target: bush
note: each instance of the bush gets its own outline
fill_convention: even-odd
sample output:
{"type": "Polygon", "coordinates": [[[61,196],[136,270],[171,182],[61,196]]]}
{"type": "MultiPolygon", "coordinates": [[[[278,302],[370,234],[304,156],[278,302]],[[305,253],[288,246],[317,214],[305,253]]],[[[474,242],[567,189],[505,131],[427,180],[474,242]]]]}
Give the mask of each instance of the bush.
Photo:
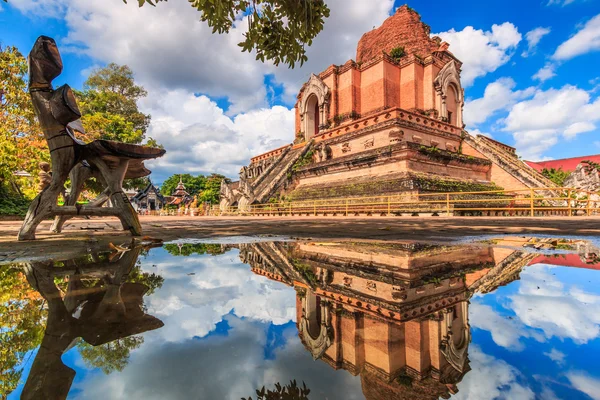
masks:
{"type": "Polygon", "coordinates": [[[396,47],[391,50],[389,56],[397,62],[403,57],[406,55],[404,47],[400,46],[401,47],[396,47]]]}
{"type": "Polygon", "coordinates": [[[13,192],[4,186],[0,184],[0,216],[15,216],[24,217],[27,212],[29,205],[30,201],[22,196],[13,192]]]}

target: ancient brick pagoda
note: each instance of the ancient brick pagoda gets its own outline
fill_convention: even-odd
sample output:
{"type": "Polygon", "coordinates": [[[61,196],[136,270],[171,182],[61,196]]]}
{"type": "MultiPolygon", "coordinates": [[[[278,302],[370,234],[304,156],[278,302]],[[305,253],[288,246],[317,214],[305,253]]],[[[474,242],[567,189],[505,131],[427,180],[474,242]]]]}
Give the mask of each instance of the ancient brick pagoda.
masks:
{"type": "Polygon", "coordinates": [[[458,391],[457,385],[471,369],[468,355],[471,333],[469,322],[469,301],[475,293],[487,293],[518,278],[521,270],[536,258],[537,254],[506,247],[489,248],[479,247],[472,248],[422,245],[411,243],[381,244],[375,243],[280,242],[276,243],[256,243],[239,245],[241,261],[250,265],[254,273],[290,286],[296,290],[296,324],[301,342],[314,359],[324,362],[336,370],[343,369],[354,375],[360,375],[363,393],[366,399],[430,399],[447,398],[458,391]]]}
{"type": "Polygon", "coordinates": [[[460,77],[462,63],[449,51],[449,45],[439,38],[430,36],[430,28],[422,22],[418,13],[405,5],[401,7],[378,28],[363,35],[358,44],[356,58],[341,65],[333,65],[317,75],[313,74],[300,90],[295,107],[295,139],[292,144],[252,158],[249,166],[241,168],[239,181],[228,185],[223,183],[221,190],[221,207],[238,206],[242,209],[250,204],[263,203],[273,198],[305,200],[386,194],[404,196],[425,191],[477,191],[501,187],[511,189],[555,186],[550,181],[518,159],[515,149],[482,136],[474,137],[464,131],[463,116],[464,94],[460,77]]]}

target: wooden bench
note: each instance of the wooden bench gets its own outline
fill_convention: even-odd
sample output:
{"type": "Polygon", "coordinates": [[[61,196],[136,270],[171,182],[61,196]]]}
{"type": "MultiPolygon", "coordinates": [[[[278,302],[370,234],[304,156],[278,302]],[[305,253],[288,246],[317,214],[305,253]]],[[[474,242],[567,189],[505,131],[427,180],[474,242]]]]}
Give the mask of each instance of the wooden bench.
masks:
{"type": "Polygon", "coordinates": [[[136,213],[122,189],[123,179],[147,176],[150,172],[144,165],[144,160],[158,158],[165,154],[164,149],[128,144],[105,140],[96,140],[90,143],[85,143],[75,137],[75,131],[83,132],[80,120],[81,115],[73,92],[68,85],[64,85],[54,91],[51,81],[62,73],[62,62],[56,43],[52,38],[41,36],[37,40],[29,56],[29,88],[35,111],[49,147],[52,166],[52,182],[32,201],[18,236],[19,240],[35,240],[35,231],[40,222],[48,218],[56,217],[52,230],[59,233],[66,219],[76,216],[115,216],[119,218],[124,229],[129,231],[134,235],[141,235],[141,226],[136,213]],[[86,180],[93,176],[97,177],[106,188],[100,196],[89,204],[81,206],[77,204],[77,200],[86,180]],[[70,174],[72,184],[71,193],[67,196],[64,206],[57,206],[58,195],[64,192],[64,185],[70,174]],[[104,207],[105,203],[110,200],[111,207],[104,207]]]}

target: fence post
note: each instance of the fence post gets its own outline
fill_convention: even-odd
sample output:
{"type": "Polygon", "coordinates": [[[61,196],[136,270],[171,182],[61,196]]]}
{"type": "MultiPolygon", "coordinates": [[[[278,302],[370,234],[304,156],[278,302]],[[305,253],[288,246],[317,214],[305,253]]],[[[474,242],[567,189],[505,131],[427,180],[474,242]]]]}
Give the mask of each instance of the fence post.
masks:
{"type": "Polygon", "coordinates": [[[313,215],[316,216],[316,199],[313,203],[313,215]]]}
{"type": "Polygon", "coordinates": [[[447,217],[451,216],[450,215],[450,195],[448,192],[446,195],[446,203],[447,217]]]}
{"type": "Polygon", "coordinates": [[[572,205],[571,198],[572,190],[570,189],[569,188],[567,196],[568,206],[568,216],[570,217],[572,214],[572,205]]]}
{"type": "Polygon", "coordinates": [[[390,196],[387,196],[387,215],[389,216],[391,213],[391,201],[390,196]]]}
{"type": "Polygon", "coordinates": [[[587,192],[587,205],[586,203],[587,216],[591,216],[591,192],[587,192]]]}
{"type": "Polygon", "coordinates": [[[530,216],[533,217],[535,216],[534,205],[534,189],[530,189],[530,216]]]}
{"type": "Polygon", "coordinates": [[[346,197],[345,202],[345,216],[348,216],[348,200],[346,197]]]}
{"type": "Polygon", "coordinates": [[[292,216],[292,202],[290,202],[289,205],[289,215],[292,216]]]}

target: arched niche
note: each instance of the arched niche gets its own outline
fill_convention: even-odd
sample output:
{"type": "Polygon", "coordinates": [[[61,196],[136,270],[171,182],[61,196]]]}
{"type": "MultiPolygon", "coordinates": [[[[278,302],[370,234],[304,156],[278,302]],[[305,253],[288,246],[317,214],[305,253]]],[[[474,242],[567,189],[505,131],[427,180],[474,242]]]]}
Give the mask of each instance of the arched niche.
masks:
{"type": "Polygon", "coordinates": [[[440,347],[441,352],[447,362],[448,368],[443,368],[447,379],[452,380],[451,377],[455,378],[465,373],[468,368],[468,347],[471,339],[470,334],[470,326],[468,320],[468,302],[465,301],[445,310],[441,328],[444,335],[440,347]]]}
{"type": "Polygon", "coordinates": [[[331,327],[329,303],[323,300],[308,289],[305,296],[302,300],[302,318],[299,324],[299,330],[305,345],[312,355],[314,359],[319,359],[332,344],[331,335],[331,327]]]}
{"type": "Polygon", "coordinates": [[[454,61],[450,61],[441,69],[434,81],[434,85],[436,92],[436,108],[441,119],[460,128],[463,128],[463,119],[464,91],[460,82],[460,75],[458,70],[454,61]]]}
{"type": "Polygon", "coordinates": [[[312,74],[305,87],[300,104],[300,110],[301,126],[306,142],[319,133],[319,131],[325,128],[329,114],[329,108],[330,88],[317,76],[312,74]]]}

